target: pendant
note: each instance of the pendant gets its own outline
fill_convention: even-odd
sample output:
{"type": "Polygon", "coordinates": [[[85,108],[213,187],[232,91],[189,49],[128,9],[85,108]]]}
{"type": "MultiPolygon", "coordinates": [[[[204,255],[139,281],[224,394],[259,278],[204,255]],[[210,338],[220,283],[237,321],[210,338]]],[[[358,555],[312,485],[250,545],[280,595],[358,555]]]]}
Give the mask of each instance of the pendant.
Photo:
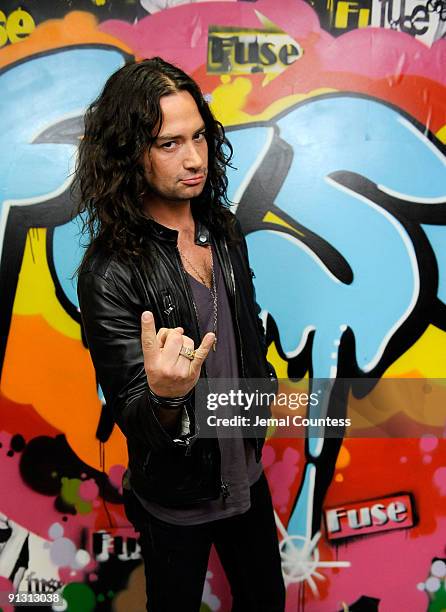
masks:
{"type": "Polygon", "coordinates": [[[216,351],[217,337],[215,337],[213,344],[213,349],[214,353],[216,351]]]}

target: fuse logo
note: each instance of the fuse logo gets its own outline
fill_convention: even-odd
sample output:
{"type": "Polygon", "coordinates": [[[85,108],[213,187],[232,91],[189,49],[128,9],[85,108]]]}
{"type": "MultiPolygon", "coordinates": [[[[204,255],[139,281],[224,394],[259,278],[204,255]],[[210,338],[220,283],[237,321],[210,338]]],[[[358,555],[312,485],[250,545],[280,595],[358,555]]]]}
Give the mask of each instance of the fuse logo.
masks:
{"type": "Polygon", "coordinates": [[[415,523],[412,497],[404,493],[376,499],[346,504],[325,510],[324,515],[327,539],[332,540],[345,539],[378,532],[411,527],[415,523]]]}
{"type": "Polygon", "coordinates": [[[267,74],[273,77],[280,74],[302,56],[303,52],[297,41],[265,17],[256,11],[257,15],[263,26],[262,28],[242,28],[211,25],[208,31],[208,49],[207,70],[209,74],[249,74],[259,72],[267,74]]]}

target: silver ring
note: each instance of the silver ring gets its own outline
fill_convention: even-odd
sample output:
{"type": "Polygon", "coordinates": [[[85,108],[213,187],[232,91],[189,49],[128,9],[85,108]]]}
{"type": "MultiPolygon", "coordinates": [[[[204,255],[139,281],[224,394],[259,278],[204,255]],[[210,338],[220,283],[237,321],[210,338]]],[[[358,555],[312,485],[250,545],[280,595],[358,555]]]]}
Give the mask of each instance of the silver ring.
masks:
{"type": "Polygon", "coordinates": [[[195,350],[192,349],[183,345],[180,350],[179,353],[179,355],[181,355],[185,357],[191,361],[194,359],[195,355],[195,350]]]}

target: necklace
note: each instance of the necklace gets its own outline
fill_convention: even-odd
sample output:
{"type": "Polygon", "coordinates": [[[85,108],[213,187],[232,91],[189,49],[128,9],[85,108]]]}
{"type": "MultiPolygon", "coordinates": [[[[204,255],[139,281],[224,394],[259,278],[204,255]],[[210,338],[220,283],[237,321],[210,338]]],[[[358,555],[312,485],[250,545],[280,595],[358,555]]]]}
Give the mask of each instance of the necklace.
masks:
{"type": "MultiPolygon", "coordinates": [[[[197,275],[201,281],[203,285],[209,289],[213,304],[213,331],[215,338],[213,345],[213,350],[216,351],[217,337],[218,304],[218,299],[216,282],[213,262],[212,247],[210,248],[211,270],[211,286],[208,286],[208,283],[197,269],[187,257],[183,254],[177,246],[181,259],[187,262],[190,267],[197,275]]],[[[194,307],[196,311],[196,309],[194,302],[194,307]]],[[[198,315],[197,318],[198,321],[198,315]]]]}

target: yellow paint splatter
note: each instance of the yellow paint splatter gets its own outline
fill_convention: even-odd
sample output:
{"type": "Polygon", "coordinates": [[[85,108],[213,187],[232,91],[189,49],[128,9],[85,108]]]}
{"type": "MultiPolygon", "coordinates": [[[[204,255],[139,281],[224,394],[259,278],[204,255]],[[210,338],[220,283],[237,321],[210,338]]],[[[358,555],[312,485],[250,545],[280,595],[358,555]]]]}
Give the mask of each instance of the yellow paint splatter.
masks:
{"type": "Polygon", "coordinates": [[[272,342],[268,349],[267,357],[268,361],[272,364],[276,372],[277,378],[282,379],[287,379],[287,369],[288,365],[286,360],[282,359],[277,350],[276,346],[274,342],[272,342]]]}
{"type": "Polygon", "coordinates": [[[442,143],[446,144],[446,125],[445,125],[437,131],[436,136],[442,143]]]}
{"type": "Polygon", "coordinates": [[[263,217],[262,221],[268,223],[273,223],[281,225],[287,228],[300,236],[304,237],[305,235],[304,233],[296,229],[280,217],[274,213],[268,211],[263,217]]]}
{"type": "Polygon", "coordinates": [[[338,473],[335,477],[335,481],[338,482],[343,482],[344,480],[344,476],[342,474],[338,473]]]}
{"type": "Polygon", "coordinates": [[[227,75],[221,78],[221,84],[212,93],[212,98],[211,107],[218,120],[222,122],[226,127],[250,123],[263,120],[264,121],[273,119],[277,115],[284,110],[303,100],[323,94],[335,91],[334,89],[326,88],[317,89],[305,94],[296,94],[287,96],[275,101],[263,111],[257,114],[250,114],[243,110],[246,105],[248,96],[252,90],[252,83],[250,79],[246,77],[237,77],[232,79],[227,75]]]}
{"type": "Polygon", "coordinates": [[[398,378],[404,376],[428,378],[435,379],[446,378],[446,360],[443,358],[446,353],[446,333],[431,325],[426,330],[416,343],[409,348],[400,358],[387,369],[384,376],[387,378],[398,378]]]}
{"type": "Polygon", "coordinates": [[[48,265],[46,251],[46,244],[47,232],[46,228],[31,228],[28,233],[16,293],[13,309],[13,313],[17,315],[41,315],[51,327],[68,337],[81,340],[80,327],[66,312],[62,307],[56,295],[54,283],[48,265]]]}

